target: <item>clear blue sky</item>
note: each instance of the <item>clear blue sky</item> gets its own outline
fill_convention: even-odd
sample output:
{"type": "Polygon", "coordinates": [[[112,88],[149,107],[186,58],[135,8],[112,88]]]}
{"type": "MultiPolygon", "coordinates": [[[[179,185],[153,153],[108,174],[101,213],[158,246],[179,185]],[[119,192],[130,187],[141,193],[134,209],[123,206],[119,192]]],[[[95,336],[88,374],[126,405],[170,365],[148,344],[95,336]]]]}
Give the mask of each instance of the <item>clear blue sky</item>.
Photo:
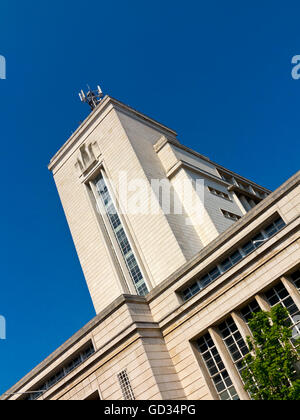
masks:
{"type": "Polygon", "coordinates": [[[7,341],[0,341],[0,392],[4,391],[53,351],[95,315],[51,174],[47,170],[48,161],[88,114],[88,107],[79,102],[78,91],[89,83],[92,87],[100,83],[104,91],[176,130],[182,142],[223,165],[271,189],[275,189],[299,169],[299,148],[300,82],[291,78],[291,57],[300,53],[299,1],[235,1],[117,0],[113,1],[1,0],[0,22],[0,54],[7,58],[7,80],[0,82],[1,157],[0,167],[2,183],[1,228],[1,271],[0,314],[7,318],[7,341]]]}

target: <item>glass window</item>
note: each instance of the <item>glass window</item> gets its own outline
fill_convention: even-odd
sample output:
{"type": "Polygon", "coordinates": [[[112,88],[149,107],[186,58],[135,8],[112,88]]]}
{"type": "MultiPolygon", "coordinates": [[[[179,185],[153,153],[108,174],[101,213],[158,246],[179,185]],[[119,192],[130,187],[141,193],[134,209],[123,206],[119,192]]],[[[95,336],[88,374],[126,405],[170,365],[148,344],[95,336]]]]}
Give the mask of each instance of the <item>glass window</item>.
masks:
{"type": "Polygon", "coordinates": [[[263,233],[259,233],[259,234],[255,236],[252,240],[254,247],[257,248],[264,244],[264,243],[266,240],[262,234],[263,233]]]}
{"type": "Polygon", "coordinates": [[[220,265],[222,269],[224,272],[231,268],[233,265],[233,264],[229,258],[227,258],[227,259],[223,261],[220,265]]]}
{"type": "Polygon", "coordinates": [[[112,228],[123,256],[131,278],[135,287],[137,294],[141,296],[144,296],[149,293],[148,289],[144,280],[143,276],[132,249],[116,209],[115,205],[114,205],[107,187],[104,179],[101,175],[96,182],[96,187],[105,209],[112,228]]]}
{"type": "Polygon", "coordinates": [[[238,215],[237,215],[225,210],[221,209],[221,211],[225,217],[235,221],[239,220],[242,217],[238,215]]]}
{"type": "Polygon", "coordinates": [[[209,276],[211,280],[212,281],[219,277],[221,273],[220,272],[219,268],[217,267],[213,269],[209,274],[209,276]]]}
{"type": "Polygon", "coordinates": [[[86,349],[86,350],[82,352],[82,359],[83,361],[90,357],[90,356],[95,353],[94,348],[92,344],[91,346],[86,349]]]}
{"type": "Polygon", "coordinates": [[[94,348],[91,343],[86,349],[72,359],[68,364],[64,366],[58,371],[48,380],[43,384],[39,385],[38,391],[34,391],[26,397],[26,400],[35,400],[39,398],[44,392],[53,386],[66,376],[78,366],[95,352],[94,348]]]}
{"type": "Polygon", "coordinates": [[[191,290],[192,295],[194,295],[200,291],[200,287],[198,283],[196,283],[190,287],[190,292],[191,290]]]}
{"type": "Polygon", "coordinates": [[[286,226],[284,221],[280,218],[277,219],[277,220],[268,226],[264,229],[266,233],[266,234],[269,238],[273,236],[280,230],[286,226]]]}
{"type": "Polygon", "coordinates": [[[209,191],[213,194],[217,196],[228,200],[231,201],[229,195],[226,193],[215,189],[210,187],[208,187],[209,191]]]}
{"type": "Polygon", "coordinates": [[[280,218],[278,219],[274,222],[274,223],[278,231],[282,229],[286,226],[285,222],[280,218]]]}
{"type": "Polygon", "coordinates": [[[209,333],[205,335],[197,341],[197,346],[206,366],[212,381],[217,392],[221,400],[240,400],[234,386],[215,345],[209,333]]]}
{"type": "MultiPolygon", "coordinates": [[[[267,228],[265,236],[262,231],[255,235],[250,241],[243,245],[240,253],[239,249],[238,249],[223,261],[220,265],[221,270],[217,267],[201,278],[201,279],[198,283],[199,287],[191,286],[181,293],[184,300],[187,300],[191,297],[209,284],[221,275],[221,271],[224,273],[260,246],[263,245],[268,238],[267,231],[268,231],[270,235],[271,230],[278,230],[285,226],[285,224],[281,218],[279,218],[267,228]],[[270,231],[267,230],[271,226],[270,231]],[[191,289],[195,290],[195,294],[191,289]]],[[[297,284],[298,290],[300,281],[298,279],[297,284]]],[[[221,210],[225,213],[229,213],[227,212],[221,210]]]]}
{"type": "Polygon", "coordinates": [[[242,248],[242,252],[243,251],[245,255],[247,255],[253,251],[255,250],[255,248],[252,241],[249,241],[249,242],[245,244],[242,248]]]}
{"type": "Polygon", "coordinates": [[[124,401],[125,400],[135,400],[135,398],[131,385],[127,372],[127,370],[123,370],[125,371],[120,372],[117,376],[122,392],[124,401]]]}
{"type": "Polygon", "coordinates": [[[183,300],[185,301],[189,299],[193,296],[191,292],[190,288],[186,288],[188,289],[185,289],[182,293],[183,300]]]}
{"type": "Polygon", "coordinates": [[[202,277],[199,283],[200,283],[200,288],[202,289],[211,283],[211,280],[209,275],[205,275],[207,276],[202,277]]]}
{"type": "Polygon", "coordinates": [[[267,235],[269,238],[273,236],[277,231],[276,226],[273,224],[265,228],[265,231],[267,235]]]}
{"type": "Polygon", "coordinates": [[[219,325],[219,329],[221,333],[224,342],[228,350],[235,365],[240,373],[243,369],[243,358],[250,352],[246,344],[239,331],[237,326],[230,316],[226,321],[219,325]]]}

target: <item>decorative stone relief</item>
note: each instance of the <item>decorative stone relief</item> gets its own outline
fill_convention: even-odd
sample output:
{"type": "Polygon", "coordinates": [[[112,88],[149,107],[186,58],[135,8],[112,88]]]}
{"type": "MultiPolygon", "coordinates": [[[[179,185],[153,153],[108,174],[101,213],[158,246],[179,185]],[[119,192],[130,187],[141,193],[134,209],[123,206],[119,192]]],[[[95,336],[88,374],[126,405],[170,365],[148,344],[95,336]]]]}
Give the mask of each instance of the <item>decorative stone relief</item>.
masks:
{"type": "Polygon", "coordinates": [[[88,144],[84,144],[80,147],[79,152],[75,166],[76,169],[80,177],[84,175],[96,165],[98,161],[101,154],[99,146],[97,142],[96,141],[88,144]]]}

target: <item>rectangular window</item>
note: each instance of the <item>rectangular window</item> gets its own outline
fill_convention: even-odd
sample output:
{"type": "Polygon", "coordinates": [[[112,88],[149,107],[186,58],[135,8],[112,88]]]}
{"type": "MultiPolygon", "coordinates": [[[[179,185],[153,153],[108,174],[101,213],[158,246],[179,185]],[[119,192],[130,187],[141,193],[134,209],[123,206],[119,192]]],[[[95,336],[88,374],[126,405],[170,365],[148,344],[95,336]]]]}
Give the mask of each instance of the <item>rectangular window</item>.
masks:
{"type": "Polygon", "coordinates": [[[224,272],[239,262],[243,257],[240,252],[239,249],[232,254],[225,260],[220,264],[221,267],[224,272]]]}
{"type": "MultiPolygon", "coordinates": [[[[184,301],[188,300],[193,296],[228,270],[256,249],[263,245],[271,236],[269,236],[273,231],[272,235],[282,229],[285,225],[284,221],[280,218],[278,218],[272,224],[267,226],[267,228],[262,230],[254,235],[247,243],[238,248],[218,265],[208,273],[191,285],[181,292],[182,297],[184,301]],[[269,235],[265,232],[268,231],[269,235]]],[[[299,287],[300,280],[298,278],[296,287],[300,288],[299,287]]]]}
{"type": "Polygon", "coordinates": [[[291,275],[291,277],[297,289],[300,291],[300,272],[299,270],[297,271],[291,275]]]}
{"type": "Polygon", "coordinates": [[[262,233],[260,233],[257,235],[253,238],[252,237],[252,242],[255,248],[257,248],[263,244],[266,240],[266,238],[264,237],[262,233]]]}
{"type": "MultiPolygon", "coordinates": [[[[201,290],[211,283],[211,280],[209,274],[208,274],[204,276],[203,276],[199,282],[198,283],[198,284],[200,288],[200,290],[201,290]]],[[[192,288],[191,288],[192,290],[194,289],[192,288]]]]}
{"type": "Polygon", "coordinates": [[[223,173],[224,172],[219,171],[220,174],[223,180],[229,183],[234,185],[235,184],[235,180],[234,179],[231,175],[223,173]]]}
{"type": "Polygon", "coordinates": [[[63,366],[57,371],[45,382],[39,386],[37,391],[33,391],[31,394],[27,395],[26,400],[35,400],[39,398],[45,392],[65,377],[71,372],[78,366],[80,365],[86,360],[93,354],[95,353],[94,347],[92,343],[89,343],[82,351],[71,359],[67,364],[63,366]]]}
{"type": "Polygon", "coordinates": [[[259,312],[261,309],[259,305],[256,300],[254,300],[249,303],[249,304],[242,308],[240,312],[244,319],[247,324],[248,324],[249,320],[252,318],[253,314],[259,312]]]}
{"type": "Polygon", "coordinates": [[[210,377],[219,396],[220,400],[240,400],[234,386],[221,358],[217,349],[209,333],[208,333],[197,341],[197,346],[206,366],[209,373],[210,377]]]}
{"type": "Polygon", "coordinates": [[[122,254],[135,288],[138,295],[143,296],[149,293],[148,288],[144,280],[142,272],[139,266],[130,244],[122,223],[112,199],[105,181],[102,175],[100,175],[95,183],[98,193],[101,199],[108,218],[114,234],[122,254]]]}
{"type": "Polygon", "coordinates": [[[212,281],[218,278],[220,275],[221,274],[219,268],[217,267],[215,268],[211,271],[210,271],[208,275],[210,279],[210,281],[212,281]]]}
{"type": "Polygon", "coordinates": [[[251,253],[251,252],[255,250],[255,249],[254,245],[252,241],[247,242],[243,247],[242,245],[242,250],[245,255],[247,255],[251,253]]]}
{"type": "Polygon", "coordinates": [[[284,221],[280,218],[279,218],[274,222],[272,223],[264,229],[265,232],[268,238],[270,238],[273,236],[284,227],[285,227],[285,225],[284,221]]]}
{"type": "Polygon", "coordinates": [[[241,373],[243,369],[243,360],[245,356],[250,352],[246,344],[239,331],[237,326],[230,316],[226,321],[219,325],[219,330],[222,336],[224,342],[239,373],[241,373]]]}
{"type": "Polygon", "coordinates": [[[122,391],[123,399],[126,400],[135,400],[135,398],[130,382],[128,375],[126,370],[124,370],[118,374],[117,377],[122,391]]]}
{"type": "Polygon", "coordinates": [[[211,187],[208,187],[209,190],[211,194],[212,194],[225,199],[231,201],[229,196],[228,194],[211,187]]]}
{"type": "Polygon", "coordinates": [[[271,307],[275,306],[279,304],[286,308],[289,312],[289,316],[287,321],[291,328],[292,328],[293,332],[292,341],[300,337],[300,312],[297,306],[292,298],[289,294],[284,285],[280,281],[280,283],[265,293],[265,295],[271,307]]]}

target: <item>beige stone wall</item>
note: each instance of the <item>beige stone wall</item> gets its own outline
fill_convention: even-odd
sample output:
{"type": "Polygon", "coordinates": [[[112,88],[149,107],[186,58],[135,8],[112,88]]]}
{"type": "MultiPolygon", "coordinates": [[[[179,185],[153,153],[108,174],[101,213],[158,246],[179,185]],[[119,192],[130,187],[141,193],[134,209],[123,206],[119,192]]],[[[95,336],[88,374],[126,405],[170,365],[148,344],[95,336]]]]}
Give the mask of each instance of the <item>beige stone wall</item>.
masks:
{"type": "MultiPolygon", "coordinates": [[[[88,187],[89,182],[101,168],[105,171],[113,195],[122,212],[122,221],[148,286],[150,290],[160,284],[188,261],[233,223],[222,215],[218,206],[237,214],[243,214],[235,202],[218,203],[218,198],[213,196],[205,189],[202,220],[199,224],[197,211],[192,207],[192,203],[184,203],[184,212],[177,215],[172,206],[169,214],[163,212],[161,200],[157,196],[151,184],[152,180],[171,180],[171,201],[183,199],[177,187],[178,183],[201,177],[206,183],[221,180],[215,165],[208,160],[183,148],[176,139],[176,133],[149,118],[106,96],[98,107],[87,119],[54,157],[50,165],[88,287],[97,313],[123,293],[136,293],[108,221],[106,225],[98,214],[95,199],[88,187]],[[78,159],[83,159],[82,146],[97,148],[97,157],[86,172],[79,168],[78,159]],[[138,211],[133,211],[124,204],[123,189],[119,192],[119,185],[127,187],[129,203],[139,192],[138,211]],[[175,166],[183,162],[202,171],[200,175],[186,168],[181,168],[170,175],[175,166]],[[130,182],[139,180],[143,186],[131,189],[130,182]],[[151,208],[152,203],[157,203],[156,212],[151,208]]],[[[195,194],[191,201],[200,201],[195,194]]]]}

